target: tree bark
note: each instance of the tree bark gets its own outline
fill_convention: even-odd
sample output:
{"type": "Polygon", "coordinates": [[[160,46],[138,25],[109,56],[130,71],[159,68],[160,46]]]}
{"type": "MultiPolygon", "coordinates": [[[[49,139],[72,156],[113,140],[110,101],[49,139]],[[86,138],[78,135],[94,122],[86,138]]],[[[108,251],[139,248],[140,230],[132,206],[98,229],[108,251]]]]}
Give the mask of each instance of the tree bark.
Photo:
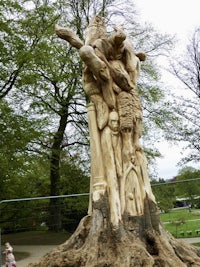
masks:
{"type": "Polygon", "coordinates": [[[145,215],[141,216],[124,216],[124,224],[120,224],[115,230],[109,222],[108,196],[105,196],[98,201],[94,203],[92,216],[87,216],[83,218],[75,232],[70,239],[46,255],[39,263],[30,265],[29,267],[97,267],[141,267],[182,267],[191,266],[195,267],[200,266],[200,250],[181,241],[176,239],[164,230],[160,222],[156,205],[147,199],[145,201],[145,215]]]}

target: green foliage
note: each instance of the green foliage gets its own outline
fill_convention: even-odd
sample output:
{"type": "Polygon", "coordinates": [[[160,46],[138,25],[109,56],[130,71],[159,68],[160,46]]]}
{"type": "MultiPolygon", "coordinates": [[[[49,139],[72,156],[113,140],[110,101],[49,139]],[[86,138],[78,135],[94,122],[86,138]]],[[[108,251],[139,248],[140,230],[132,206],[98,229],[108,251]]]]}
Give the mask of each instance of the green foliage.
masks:
{"type": "Polygon", "coordinates": [[[156,199],[158,206],[160,209],[162,211],[166,213],[174,207],[175,199],[176,199],[174,190],[174,186],[169,184],[164,185],[162,184],[166,182],[165,181],[161,179],[158,181],[152,181],[152,189],[156,199]]]}
{"type": "Polygon", "coordinates": [[[85,193],[89,192],[89,178],[85,173],[80,167],[81,164],[79,159],[76,156],[72,158],[73,157],[67,157],[65,154],[65,158],[62,160],[60,168],[61,182],[61,190],[62,194],[70,194],[85,193]]]}
{"type": "Polygon", "coordinates": [[[183,197],[187,198],[189,203],[193,206],[199,206],[200,202],[199,198],[198,197],[200,194],[200,180],[195,180],[195,178],[200,178],[200,170],[190,167],[185,167],[179,171],[179,174],[176,178],[177,181],[180,181],[187,180],[187,182],[181,183],[177,183],[175,189],[175,191],[176,195],[183,198],[183,197]]]}
{"type": "MultiPolygon", "coordinates": [[[[198,208],[200,205],[200,201],[199,197],[200,193],[200,180],[195,180],[195,178],[200,178],[200,171],[192,167],[183,167],[179,172],[175,179],[171,184],[164,180],[160,179],[159,181],[153,180],[151,183],[153,192],[156,198],[156,200],[160,209],[166,213],[167,213],[176,205],[177,201],[182,203],[186,205],[190,204],[193,208],[194,207],[198,208]]],[[[176,221],[177,218],[172,219],[176,221]]]]}
{"type": "Polygon", "coordinates": [[[1,195],[1,199],[12,198],[18,197],[22,194],[24,186],[27,182],[25,177],[29,169],[28,165],[31,157],[29,150],[34,141],[38,139],[41,133],[37,129],[39,123],[35,124],[34,120],[30,121],[27,117],[15,114],[5,101],[1,101],[0,106],[1,113],[0,120],[0,172],[1,195]]]}

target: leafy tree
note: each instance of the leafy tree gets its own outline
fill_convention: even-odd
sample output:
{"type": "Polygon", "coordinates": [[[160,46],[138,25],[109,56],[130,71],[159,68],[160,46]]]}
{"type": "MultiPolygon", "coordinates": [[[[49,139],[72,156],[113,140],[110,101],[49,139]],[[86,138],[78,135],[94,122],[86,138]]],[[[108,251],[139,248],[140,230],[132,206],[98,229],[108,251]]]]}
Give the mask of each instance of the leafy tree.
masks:
{"type": "MultiPolygon", "coordinates": [[[[81,194],[89,192],[89,176],[79,167],[82,165],[80,161],[80,157],[76,155],[73,158],[69,157],[64,153],[62,156],[63,158],[61,166],[61,193],[66,195],[75,194],[81,194]]],[[[62,218],[62,228],[68,231],[74,231],[77,226],[79,222],[87,213],[89,196],[85,196],[73,197],[64,199],[61,204],[62,212],[61,210],[62,218]]]]}
{"type": "Polygon", "coordinates": [[[171,65],[171,71],[179,80],[183,85],[183,97],[177,97],[172,108],[178,119],[178,122],[170,126],[171,130],[168,133],[167,137],[172,140],[181,141],[186,142],[186,146],[189,150],[187,156],[181,162],[186,163],[191,161],[195,162],[199,162],[200,156],[200,147],[199,143],[200,135],[200,121],[199,117],[200,109],[199,110],[200,104],[200,28],[197,28],[194,32],[191,38],[187,47],[184,55],[179,58],[175,58],[171,65]]]}
{"type": "Polygon", "coordinates": [[[1,199],[15,198],[20,197],[22,188],[24,188],[23,184],[27,184],[27,180],[23,179],[24,175],[28,170],[27,165],[30,160],[31,156],[29,153],[29,149],[31,148],[31,143],[38,139],[41,133],[37,130],[38,124],[36,126],[34,120],[30,121],[27,117],[15,114],[5,101],[1,101],[0,104],[0,167],[1,173],[0,177],[1,189],[1,199]]]}
{"type": "Polygon", "coordinates": [[[188,198],[190,204],[194,206],[194,205],[199,203],[199,199],[197,198],[200,194],[200,180],[195,180],[195,178],[200,178],[200,170],[198,170],[192,167],[185,167],[179,171],[179,173],[176,179],[177,182],[181,181],[186,180],[185,182],[181,182],[176,184],[175,191],[176,196],[182,198],[188,198]]]}
{"type": "MultiPolygon", "coordinates": [[[[0,178],[1,200],[17,199],[26,197],[39,196],[49,194],[47,191],[48,185],[47,187],[48,178],[47,180],[44,158],[38,155],[37,156],[32,153],[32,147],[35,141],[41,137],[41,132],[39,129],[38,119],[36,125],[34,120],[30,120],[24,115],[22,116],[16,113],[9,107],[7,102],[1,99],[0,104],[0,178]]],[[[32,229],[33,223],[31,221],[33,209],[37,204],[29,202],[29,206],[22,203],[12,202],[14,203],[1,203],[0,209],[1,217],[0,223],[2,231],[16,231],[20,229],[32,229]],[[25,218],[29,218],[30,222],[29,223],[25,218]]]]}
{"type": "MultiPolygon", "coordinates": [[[[47,1],[31,1],[30,6],[26,6],[23,2],[19,3],[20,11],[23,11],[23,16],[19,16],[15,9],[14,15],[17,18],[11,29],[10,36],[14,38],[18,37],[21,44],[20,51],[16,47],[12,47],[16,57],[12,58],[12,64],[18,64],[18,53],[20,53],[20,58],[23,62],[24,68],[20,72],[9,88],[5,93],[2,88],[2,96],[10,92],[13,101],[10,104],[15,106],[16,101],[23,109],[28,109],[29,118],[42,118],[44,123],[42,129],[51,133],[46,139],[37,140],[34,148],[37,152],[41,149],[45,154],[49,154],[50,168],[50,195],[59,195],[59,183],[60,179],[59,168],[61,150],[77,142],[81,145],[81,139],[79,134],[74,135],[74,131],[78,131],[83,132],[86,127],[80,127],[85,124],[84,112],[84,95],[81,86],[80,77],[73,75],[73,69],[79,68],[81,73],[80,63],[74,64],[70,64],[75,56],[73,51],[69,48],[62,47],[60,42],[56,41],[53,36],[53,28],[58,15],[54,10],[55,6],[47,1]],[[71,134],[69,130],[67,136],[65,131],[68,125],[71,129],[71,134]],[[58,127],[54,127],[55,121],[57,121],[58,127]],[[12,92],[11,87],[15,89],[12,92]]],[[[52,213],[59,213],[59,209],[55,209],[55,202],[59,200],[53,199],[51,205],[52,213]]],[[[10,78],[4,78],[5,85],[10,78]]],[[[22,114],[25,111],[21,110],[22,114]]],[[[55,217],[59,218],[58,214],[55,217]]]]}
{"type": "MultiPolygon", "coordinates": [[[[117,19],[126,17],[126,28],[134,40],[135,47],[144,50],[148,55],[146,63],[142,65],[141,81],[139,87],[145,111],[144,116],[145,123],[144,132],[149,136],[156,136],[151,130],[158,126],[164,129],[170,113],[163,103],[164,95],[158,82],[159,78],[159,71],[153,59],[164,52],[171,43],[171,37],[159,35],[150,27],[142,27],[132,20],[133,8],[127,0],[122,13],[119,8],[118,1],[109,0],[99,1],[40,1],[36,0],[22,1],[9,0],[8,2],[0,1],[1,11],[0,16],[2,25],[1,30],[0,52],[2,58],[0,82],[0,97],[6,100],[13,113],[13,117],[17,116],[26,117],[32,127],[30,133],[36,131],[39,137],[27,139],[27,146],[24,146],[24,154],[21,159],[27,167],[23,173],[27,172],[26,178],[30,177],[33,184],[37,185],[36,173],[33,166],[39,171],[42,184],[49,186],[49,191],[42,187],[42,191],[32,190],[36,195],[41,193],[53,195],[59,195],[63,184],[62,175],[62,168],[64,168],[64,160],[63,153],[71,159],[78,155],[80,164],[87,172],[88,151],[83,147],[88,145],[88,139],[86,113],[86,99],[81,83],[81,74],[82,66],[77,56],[77,52],[54,36],[54,26],[57,21],[64,26],[74,27],[78,35],[82,38],[83,32],[91,17],[95,14],[103,14],[110,23],[111,28],[117,19]],[[24,155],[31,156],[27,159],[24,155]],[[49,182],[45,181],[49,176],[49,182]],[[38,154],[38,161],[35,159],[38,154]],[[41,167],[40,162],[44,163],[41,167]]],[[[59,204],[59,200],[52,199],[50,205],[51,215],[58,223],[60,216],[59,204]]],[[[61,221],[57,225],[57,231],[61,226],[61,221]]],[[[18,173],[18,166],[12,166],[18,173]]],[[[74,168],[80,170],[75,163],[74,168]]],[[[19,193],[23,196],[27,191],[19,193]]],[[[149,155],[153,155],[151,149],[149,155]]]]}
{"type": "Polygon", "coordinates": [[[153,180],[151,184],[152,184],[152,189],[159,207],[161,210],[167,213],[171,209],[174,207],[175,199],[175,190],[173,185],[169,184],[163,184],[167,182],[166,181],[162,179],[159,179],[159,181],[153,180]]]}

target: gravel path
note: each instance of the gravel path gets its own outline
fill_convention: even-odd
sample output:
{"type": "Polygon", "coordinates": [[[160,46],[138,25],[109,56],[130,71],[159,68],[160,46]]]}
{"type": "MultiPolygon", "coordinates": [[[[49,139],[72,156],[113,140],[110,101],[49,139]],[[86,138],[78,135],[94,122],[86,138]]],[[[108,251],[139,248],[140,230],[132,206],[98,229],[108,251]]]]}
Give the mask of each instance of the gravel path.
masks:
{"type": "Polygon", "coordinates": [[[192,244],[196,243],[200,243],[200,237],[195,237],[193,238],[181,238],[181,240],[185,241],[187,243],[192,244]]]}

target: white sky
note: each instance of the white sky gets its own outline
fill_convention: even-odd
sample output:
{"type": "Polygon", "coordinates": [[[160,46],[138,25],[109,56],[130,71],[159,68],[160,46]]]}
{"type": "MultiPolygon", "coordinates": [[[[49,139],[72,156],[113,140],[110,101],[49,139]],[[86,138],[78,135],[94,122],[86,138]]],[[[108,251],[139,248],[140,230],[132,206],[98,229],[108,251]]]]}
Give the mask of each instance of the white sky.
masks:
{"type": "MultiPolygon", "coordinates": [[[[142,21],[149,22],[153,25],[155,29],[162,33],[176,34],[177,38],[181,41],[177,43],[177,48],[182,49],[192,33],[196,27],[200,26],[200,0],[138,0],[133,0],[133,4],[134,3],[142,21]]],[[[177,167],[177,164],[184,154],[180,149],[180,145],[178,146],[174,146],[166,142],[161,143],[158,147],[164,158],[157,160],[158,166],[158,175],[160,178],[169,179],[177,175],[177,173],[180,168],[181,167],[177,167]]],[[[187,166],[193,166],[200,169],[200,166],[189,164],[187,166]]]]}
{"type": "Polygon", "coordinates": [[[200,0],[189,0],[191,1],[185,0],[133,0],[141,16],[141,19],[145,21],[150,21],[157,29],[167,33],[175,33],[182,38],[186,38],[188,33],[189,33],[193,30],[195,26],[199,26],[200,22],[200,0]]]}

